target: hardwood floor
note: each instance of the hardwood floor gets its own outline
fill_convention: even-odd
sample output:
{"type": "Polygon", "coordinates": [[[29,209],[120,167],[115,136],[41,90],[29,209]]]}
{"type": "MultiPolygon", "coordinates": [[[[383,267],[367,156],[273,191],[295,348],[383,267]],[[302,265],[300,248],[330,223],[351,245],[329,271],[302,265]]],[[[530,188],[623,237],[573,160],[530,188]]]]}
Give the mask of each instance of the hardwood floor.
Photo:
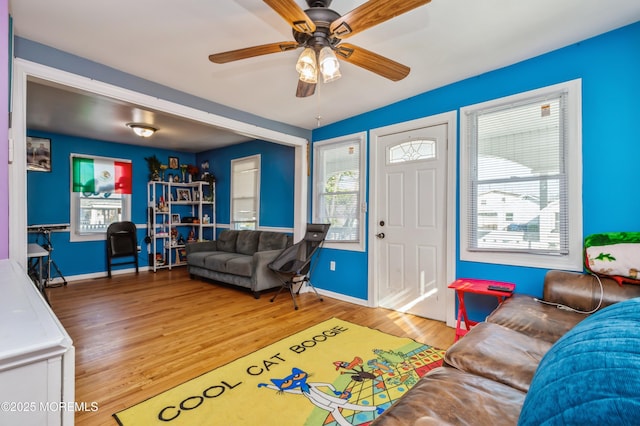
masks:
{"type": "Polygon", "coordinates": [[[112,414],[208,371],[333,316],[399,336],[405,336],[446,350],[454,340],[454,330],[443,323],[379,308],[368,308],[325,297],[322,303],[311,293],[299,295],[299,311],[294,310],[289,294],[283,292],[273,304],[269,302],[271,292],[256,300],[249,292],[189,278],[185,268],[178,268],[171,271],[145,272],[71,283],[67,286],[47,289],[52,308],[72,338],[76,349],[76,379],[75,402],[98,403],[98,411],[76,412],[76,425],[116,425],[112,414]]]}

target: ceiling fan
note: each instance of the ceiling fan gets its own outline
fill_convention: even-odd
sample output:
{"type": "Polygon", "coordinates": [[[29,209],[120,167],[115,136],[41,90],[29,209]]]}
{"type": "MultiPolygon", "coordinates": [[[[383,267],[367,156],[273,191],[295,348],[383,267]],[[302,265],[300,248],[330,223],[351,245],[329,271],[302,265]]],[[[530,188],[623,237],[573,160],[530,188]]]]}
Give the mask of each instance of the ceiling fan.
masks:
{"type": "Polygon", "coordinates": [[[310,8],[304,11],[292,0],[264,0],[264,2],[284,18],[292,28],[294,41],[287,41],[262,45],[213,54],[209,56],[209,60],[219,64],[268,54],[293,50],[300,47],[305,48],[295,64],[300,76],[296,93],[296,97],[306,97],[314,94],[319,70],[325,83],[340,78],[338,58],[368,70],[393,81],[401,80],[409,74],[410,68],[392,60],[357,46],[347,43],[342,43],[342,40],[427,3],[432,0],[370,0],[342,16],[329,8],[332,0],[305,0],[310,8]]]}

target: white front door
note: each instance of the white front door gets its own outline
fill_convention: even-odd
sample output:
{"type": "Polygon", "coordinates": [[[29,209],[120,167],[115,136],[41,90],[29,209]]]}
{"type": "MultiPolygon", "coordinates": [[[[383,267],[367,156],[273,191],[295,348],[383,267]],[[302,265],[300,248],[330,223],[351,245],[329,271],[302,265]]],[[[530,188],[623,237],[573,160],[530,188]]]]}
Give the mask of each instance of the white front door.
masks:
{"type": "Polygon", "coordinates": [[[446,278],[447,192],[447,123],[380,136],[377,141],[376,151],[376,184],[375,227],[371,230],[374,235],[371,240],[377,253],[377,261],[374,269],[377,274],[377,293],[379,306],[438,320],[444,321],[446,310],[445,295],[447,287],[446,278]]]}

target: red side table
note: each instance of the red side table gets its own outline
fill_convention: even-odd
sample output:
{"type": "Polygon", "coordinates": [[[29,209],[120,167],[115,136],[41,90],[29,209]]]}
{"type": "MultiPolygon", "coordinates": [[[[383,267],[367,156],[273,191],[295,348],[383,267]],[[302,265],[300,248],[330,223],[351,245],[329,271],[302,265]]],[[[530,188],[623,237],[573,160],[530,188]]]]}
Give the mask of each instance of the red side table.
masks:
{"type": "Polygon", "coordinates": [[[466,334],[477,322],[468,319],[464,298],[464,293],[470,293],[494,296],[498,298],[498,302],[502,303],[506,298],[510,297],[515,289],[515,284],[511,283],[489,280],[472,279],[466,278],[461,278],[450,284],[448,288],[455,290],[458,301],[458,310],[455,341],[466,334]],[[489,286],[500,286],[510,289],[505,291],[488,289],[489,286]],[[465,328],[460,327],[462,319],[464,319],[465,328]]]}

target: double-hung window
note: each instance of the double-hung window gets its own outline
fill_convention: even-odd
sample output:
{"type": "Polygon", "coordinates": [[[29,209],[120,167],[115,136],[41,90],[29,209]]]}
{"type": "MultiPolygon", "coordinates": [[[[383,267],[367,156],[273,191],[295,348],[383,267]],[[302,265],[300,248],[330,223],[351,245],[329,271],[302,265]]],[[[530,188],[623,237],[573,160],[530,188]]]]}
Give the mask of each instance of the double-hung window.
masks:
{"type": "Polygon", "coordinates": [[[365,169],[364,165],[365,151],[365,133],[358,134],[314,143],[313,221],[317,223],[327,223],[331,224],[324,247],[358,251],[364,251],[364,238],[365,206],[364,195],[365,169]]]}
{"type": "Polygon", "coordinates": [[[259,206],[260,182],[261,158],[259,154],[254,156],[232,160],[231,199],[231,205],[232,229],[241,230],[254,230],[258,228],[259,206]]]}
{"type": "Polygon", "coordinates": [[[71,175],[70,215],[71,221],[70,241],[83,241],[102,240],[106,238],[106,230],[111,223],[121,221],[129,221],[131,216],[132,169],[130,160],[91,156],[82,154],[72,154],[70,159],[71,175]]]}
{"type": "Polygon", "coordinates": [[[582,237],[581,178],[581,107],[580,82],[577,80],[464,108],[461,112],[461,215],[460,220],[461,260],[547,268],[581,269],[582,237]]]}

